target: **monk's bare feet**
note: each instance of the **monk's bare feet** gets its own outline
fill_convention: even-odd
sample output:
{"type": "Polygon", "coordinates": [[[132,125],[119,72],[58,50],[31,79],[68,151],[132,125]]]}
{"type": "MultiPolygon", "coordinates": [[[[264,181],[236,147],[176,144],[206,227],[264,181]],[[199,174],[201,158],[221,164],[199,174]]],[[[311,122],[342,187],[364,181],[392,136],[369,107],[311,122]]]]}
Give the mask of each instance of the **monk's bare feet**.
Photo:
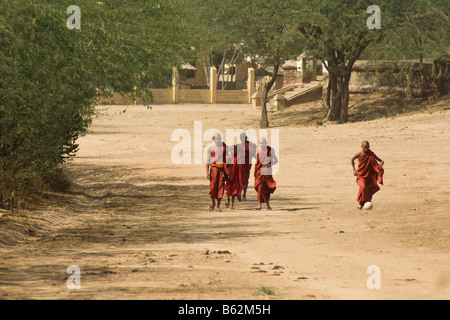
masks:
{"type": "Polygon", "coordinates": [[[210,211],[214,211],[214,206],[210,205],[209,210],[210,211]]]}
{"type": "Polygon", "coordinates": [[[272,209],[268,204],[267,206],[267,210],[272,210],[272,209]]]}
{"type": "Polygon", "coordinates": [[[217,212],[223,212],[221,208],[217,208],[216,211],[217,212]]]}
{"type": "Polygon", "coordinates": [[[226,208],[229,208],[230,204],[228,203],[225,204],[226,208]]]}
{"type": "Polygon", "coordinates": [[[235,210],[235,206],[233,205],[231,208],[231,210],[235,210]]]}

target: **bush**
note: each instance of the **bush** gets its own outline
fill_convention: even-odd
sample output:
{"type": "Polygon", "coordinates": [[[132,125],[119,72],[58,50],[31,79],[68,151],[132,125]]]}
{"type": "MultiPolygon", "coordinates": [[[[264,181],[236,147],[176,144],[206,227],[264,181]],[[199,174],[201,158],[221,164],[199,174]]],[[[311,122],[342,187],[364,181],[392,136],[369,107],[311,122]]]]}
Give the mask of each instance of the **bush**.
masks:
{"type": "Polygon", "coordinates": [[[148,97],[149,93],[144,89],[150,81],[162,82],[175,65],[179,65],[182,50],[176,44],[179,29],[176,24],[174,8],[178,0],[173,0],[164,5],[158,5],[156,0],[98,2],[87,0],[76,1],[82,12],[82,30],[69,30],[66,24],[68,3],[63,0],[13,0],[0,2],[0,125],[0,194],[8,198],[11,193],[38,192],[46,186],[45,179],[58,173],[58,166],[74,157],[78,149],[77,138],[85,133],[91,121],[99,95],[97,88],[113,87],[116,92],[127,93],[134,97],[148,97]]]}

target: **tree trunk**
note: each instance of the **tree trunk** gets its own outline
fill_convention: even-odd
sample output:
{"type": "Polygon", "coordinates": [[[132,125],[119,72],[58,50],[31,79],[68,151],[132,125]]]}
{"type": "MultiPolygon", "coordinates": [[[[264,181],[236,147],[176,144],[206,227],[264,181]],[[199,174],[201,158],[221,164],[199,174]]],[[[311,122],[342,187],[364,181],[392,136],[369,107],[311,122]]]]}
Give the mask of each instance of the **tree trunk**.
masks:
{"type": "Polygon", "coordinates": [[[332,100],[331,107],[328,112],[326,119],[329,121],[334,121],[339,120],[339,117],[342,99],[341,98],[342,94],[342,90],[338,83],[339,81],[337,77],[336,78],[336,88],[332,87],[331,92],[331,98],[332,100]]]}
{"type": "MultiPolygon", "coordinates": [[[[210,68],[208,68],[207,57],[207,56],[205,53],[203,56],[203,63],[204,71],[206,79],[206,82],[209,89],[211,85],[210,78],[210,68]]],[[[210,62],[209,65],[210,67],[210,62]]]]}
{"type": "Polygon", "coordinates": [[[341,98],[342,98],[340,114],[339,121],[341,123],[347,123],[348,121],[348,116],[349,96],[349,81],[348,77],[343,78],[342,89],[342,94],[341,98]]]}
{"type": "Polygon", "coordinates": [[[331,108],[332,104],[332,98],[337,91],[337,79],[335,74],[329,74],[329,80],[327,92],[326,103],[328,110],[331,108]]]}
{"type": "Polygon", "coordinates": [[[344,76],[334,75],[336,74],[330,74],[330,79],[333,78],[335,83],[331,87],[331,96],[330,94],[332,100],[331,107],[328,112],[326,119],[330,121],[339,121],[339,123],[344,123],[348,122],[349,91],[349,85],[351,74],[351,72],[347,72],[344,76]]]}
{"type": "Polygon", "coordinates": [[[223,86],[224,86],[223,81],[220,81],[221,75],[223,80],[223,76],[222,76],[224,72],[225,57],[226,57],[227,50],[225,50],[223,54],[222,60],[219,66],[219,68],[217,74],[217,83],[221,83],[222,90],[224,89],[223,86]]]}
{"type": "Polygon", "coordinates": [[[441,96],[446,95],[449,91],[449,83],[448,79],[449,79],[448,71],[450,68],[450,63],[448,62],[448,58],[443,57],[434,61],[434,69],[432,77],[432,81],[435,87],[434,94],[433,98],[437,99],[441,96]]]}
{"type": "Polygon", "coordinates": [[[273,75],[270,81],[264,86],[262,98],[262,111],[260,123],[260,127],[264,129],[269,127],[269,124],[267,106],[268,94],[271,89],[273,86],[277,78],[278,73],[280,64],[280,60],[277,60],[274,65],[274,68],[273,75]]]}
{"type": "Polygon", "coordinates": [[[328,111],[331,107],[331,87],[332,83],[331,82],[331,78],[329,78],[328,83],[326,99],[326,105],[328,111]]]}
{"type": "Polygon", "coordinates": [[[227,79],[225,83],[225,87],[224,85],[223,89],[226,89],[228,85],[228,84],[230,81],[230,71],[231,67],[233,64],[234,59],[236,52],[236,48],[233,52],[232,59],[231,57],[230,63],[228,69],[227,79]]]}

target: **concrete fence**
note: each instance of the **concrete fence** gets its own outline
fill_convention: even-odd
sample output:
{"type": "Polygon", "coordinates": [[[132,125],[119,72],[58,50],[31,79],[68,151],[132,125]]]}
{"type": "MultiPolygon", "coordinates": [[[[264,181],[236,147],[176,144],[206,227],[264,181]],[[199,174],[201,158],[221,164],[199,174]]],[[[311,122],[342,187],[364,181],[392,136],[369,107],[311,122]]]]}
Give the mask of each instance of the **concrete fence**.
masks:
{"type": "MultiPolygon", "coordinates": [[[[218,83],[217,78],[217,68],[211,67],[210,72],[211,85],[209,89],[180,89],[179,82],[180,80],[178,72],[174,70],[172,81],[172,88],[162,89],[149,89],[153,96],[153,104],[187,104],[191,103],[202,104],[214,104],[218,103],[227,104],[252,104],[252,97],[255,92],[255,71],[252,67],[248,69],[247,89],[243,90],[217,90],[218,83]]],[[[132,101],[128,98],[118,93],[113,93],[111,98],[102,98],[98,104],[113,104],[117,105],[142,104],[146,103],[142,100],[132,101]]]]}
{"type": "MultiPolygon", "coordinates": [[[[419,97],[428,97],[436,94],[438,84],[437,81],[444,79],[443,83],[448,83],[449,71],[447,66],[443,67],[439,71],[436,63],[444,59],[433,61],[424,61],[421,63],[417,61],[357,61],[354,66],[352,76],[350,83],[350,93],[366,93],[370,92],[391,93],[399,93],[419,97]],[[435,76],[441,72],[442,76],[435,76]]],[[[446,91],[449,86],[445,87],[440,91],[446,91]]]]}

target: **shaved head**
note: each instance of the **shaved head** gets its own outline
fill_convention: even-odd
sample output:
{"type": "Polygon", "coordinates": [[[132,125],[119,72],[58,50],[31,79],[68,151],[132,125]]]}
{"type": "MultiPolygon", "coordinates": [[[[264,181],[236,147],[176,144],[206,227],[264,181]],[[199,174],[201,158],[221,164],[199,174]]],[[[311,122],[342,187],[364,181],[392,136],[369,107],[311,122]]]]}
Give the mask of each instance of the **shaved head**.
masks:
{"type": "Polygon", "coordinates": [[[213,140],[218,141],[222,141],[222,137],[220,133],[215,133],[213,137],[213,140]]]}
{"type": "Polygon", "coordinates": [[[363,152],[365,153],[369,151],[370,149],[370,143],[367,141],[363,141],[361,147],[363,152]]]}
{"type": "Polygon", "coordinates": [[[259,140],[259,144],[261,149],[264,150],[267,148],[267,139],[263,137],[260,137],[259,140]]]}
{"type": "Polygon", "coordinates": [[[247,137],[248,138],[245,132],[242,132],[240,135],[240,139],[243,144],[245,141],[247,141],[247,137]]]}

